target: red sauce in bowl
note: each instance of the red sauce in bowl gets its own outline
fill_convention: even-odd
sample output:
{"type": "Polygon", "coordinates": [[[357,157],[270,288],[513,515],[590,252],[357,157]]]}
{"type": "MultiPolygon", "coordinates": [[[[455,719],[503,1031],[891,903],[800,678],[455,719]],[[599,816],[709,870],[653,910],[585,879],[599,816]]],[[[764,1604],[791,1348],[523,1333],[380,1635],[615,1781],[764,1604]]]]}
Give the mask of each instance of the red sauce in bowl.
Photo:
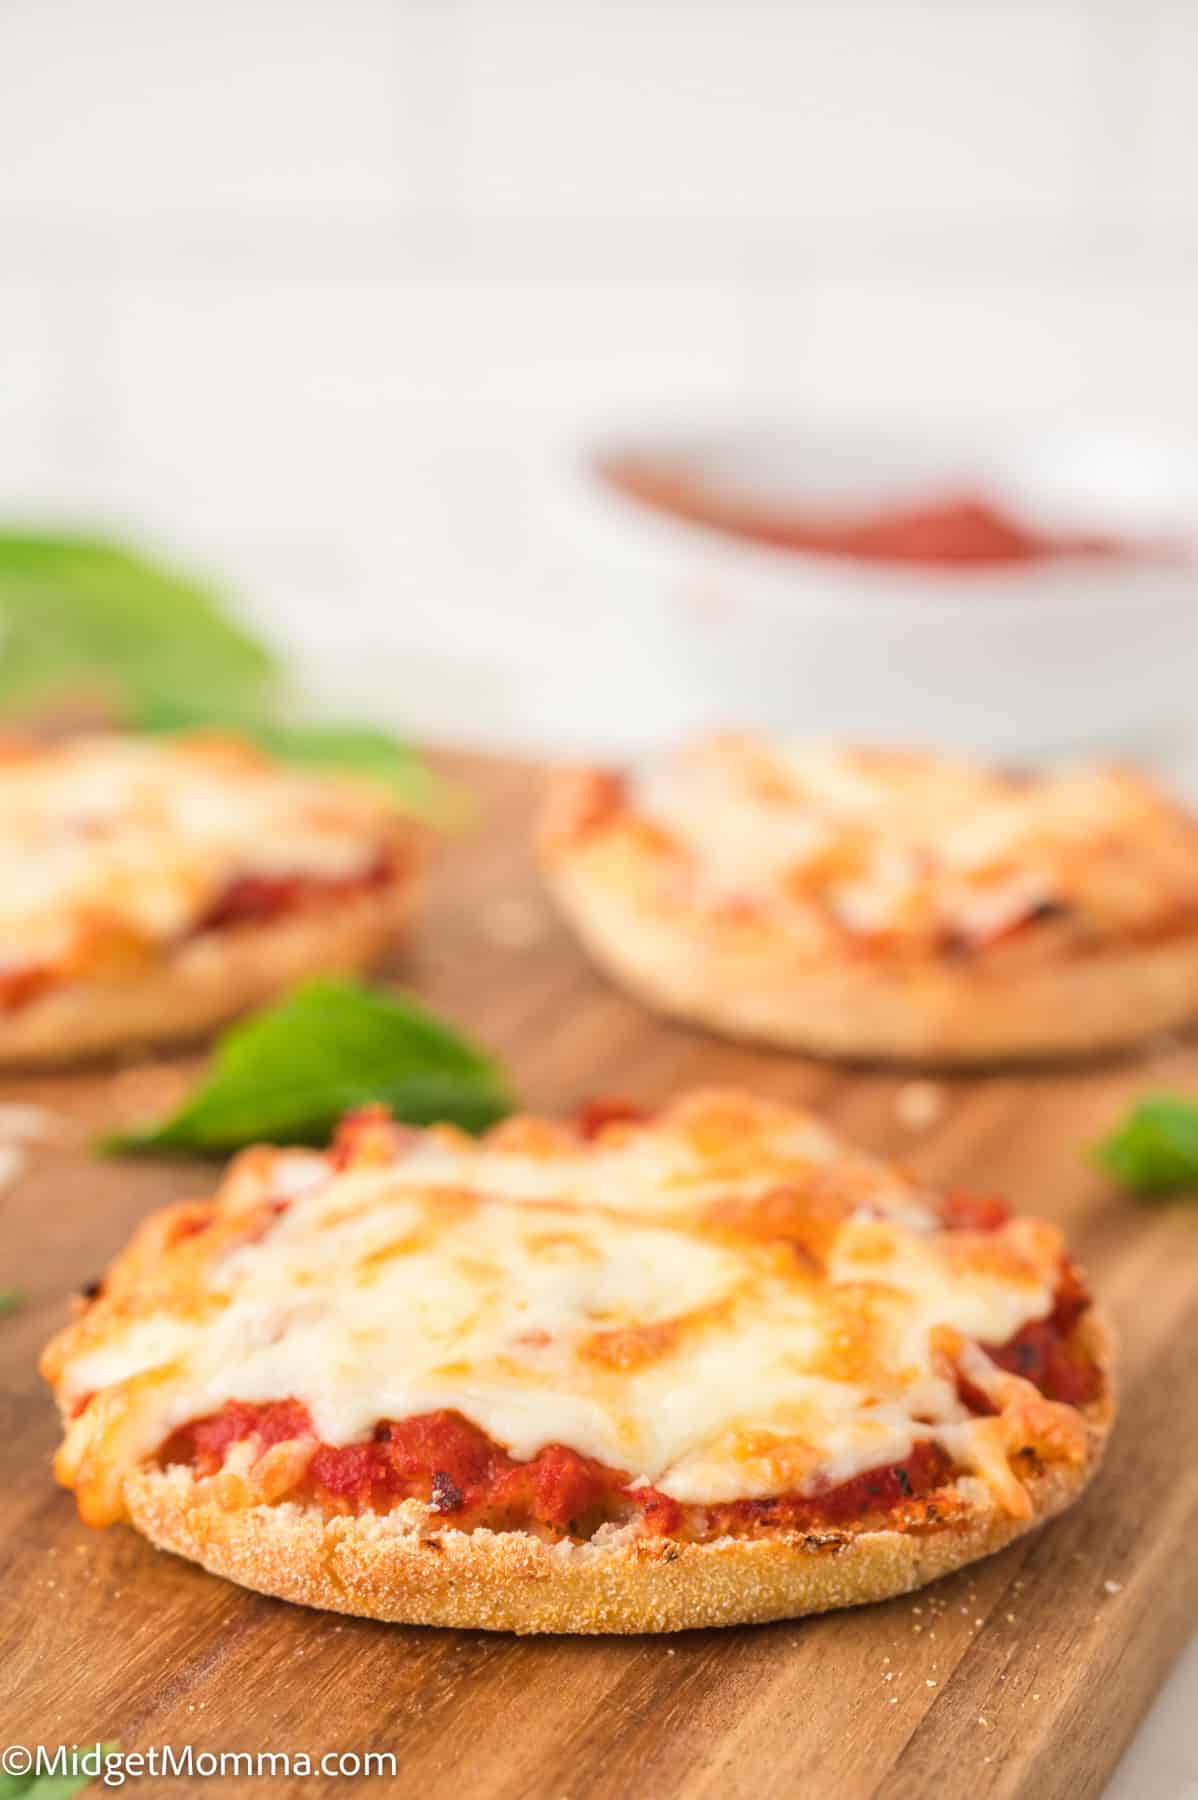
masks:
{"type": "Polygon", "coordinates": [[[606,462],[601,471],[612,487],[650,507],[738,537],[778,548],[885,563],[924,566],[1000,567],[1066,556],[1105,557],[1135,553],[1137,547],[1105,535],[1037,530],[982,494],[948,493],[905,505],[882,505],[856,513],[829,514],[724,490],[677,466],[624,458],[606,462]]]}

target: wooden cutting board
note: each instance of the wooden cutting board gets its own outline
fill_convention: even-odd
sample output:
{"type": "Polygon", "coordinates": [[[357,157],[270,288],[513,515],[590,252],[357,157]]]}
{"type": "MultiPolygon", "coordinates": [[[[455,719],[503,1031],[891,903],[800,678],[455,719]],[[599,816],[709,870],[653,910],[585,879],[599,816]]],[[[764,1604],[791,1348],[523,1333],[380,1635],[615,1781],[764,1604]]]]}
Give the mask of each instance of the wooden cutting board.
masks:
{"type": "MultiPolygon", "coordinates": [[[[552,1112],[613,1091],[652,1103],[693,1082],[735,1082],[812,1105],[870,1149],[899,1156],[928,1178],[999,1192],[1064,1224],[1116,1319],[1124,1346],[1123,1411],[1105,1471],[1077,1509],[1026,1542],[908,1599],[799,1623],[662,1638],[530,1640],[355,1622],[257,1597],[151,1548],[126,1528],[90,1533],[49,1474],[58,1425],[33,1365],[42,1342],[67,1318],[69,1293],[97,1274],[150,1207],[211,1188],[212,1168],[197,1163],[95,1162],[86,1150],[89,1132],[175,1099],[199,1064],[194,1057],[104,1073],[0,1083],[0,1100],[36,1100],[63,1117],[61,1140],[36,1150],[20,1179],[0,1192],[0,1285],[25,1289],[29,1304],[0,1323],[0,1737],[30,1744],[118,1738],[126,1752],[169,1743],[202,1751],[394,1751],[403,1788],[425,1800],[617,1800],[674,1796],[829,1797],[1081,1796],[1098,1793],[1198,1612],[1198,1207],[1148,1208],[1115,1194],[1078,1154],[1147,1084],[1198,1088],[1198,1046],[1160,1046],[1152,1057],[1079,1070],[942,1081],[940,1116],[920,1130],[902,1122],[904,1079],[751,1051],[657,1022],[592,972],[541,896],[525,845],[537,774],[520,764],[457,760],[482,802],[478,829],[446,851],[399,979],[504,1056],[527,1106],[552,1112]]],[[[213,1793],[338,1794],[344,1780],[272,1778],[213,1782],[213,1793]]],[[[186,1782],[141,1781],[138,1794],[193,1792],[186,1782]]]]}

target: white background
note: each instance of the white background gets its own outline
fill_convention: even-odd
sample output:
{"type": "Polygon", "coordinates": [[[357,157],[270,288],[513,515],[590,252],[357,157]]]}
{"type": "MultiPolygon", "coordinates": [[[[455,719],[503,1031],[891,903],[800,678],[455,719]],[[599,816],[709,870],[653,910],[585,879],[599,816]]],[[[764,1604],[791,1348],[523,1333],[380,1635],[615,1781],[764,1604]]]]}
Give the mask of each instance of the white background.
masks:
{"type": "MultiPolygon", "coordinates": [[[[555,543],[542,473],[560,449],[605,422],[768,414],[884,422],[1107,424],[1198,431],[1198,0],[369,0],[2,0],[0,21],[0,499],[11,514],[129,523],[223,572],[249,612],[344,684],[357,676],[375,711],[447,735],[550,742],[588,705],[588,670],[607,629],[604,610],[579,608],[569,547],[555,543]]],[[[1115,1785],[1121,1800],[1179,1794],[1195,1773],[1188,1726],[1198,1660],[1180,1677],[1115,1785]]]]}
{"type": "Polygon", "coordinates": [[[587,704],[587,660],[619,651],[552,534],[542,469],[598,423],[762,414],[861,420],[1198,428],[1198,3],[1194,0],[391,0],[104,0],[6,0],[0,10],[0,493],[16,511],[127,520],[226,574],[248,608],[342,681],[355,662],[371,707],[417,727],[549,741],[587,704]]]}

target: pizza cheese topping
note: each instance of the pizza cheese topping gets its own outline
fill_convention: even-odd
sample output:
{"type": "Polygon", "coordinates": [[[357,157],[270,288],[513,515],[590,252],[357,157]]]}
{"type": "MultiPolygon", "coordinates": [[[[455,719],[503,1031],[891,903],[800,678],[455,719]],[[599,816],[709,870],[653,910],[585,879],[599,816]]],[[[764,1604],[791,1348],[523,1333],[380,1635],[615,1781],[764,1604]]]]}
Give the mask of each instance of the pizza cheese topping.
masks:
{"type": "Polygon", "coordinates": [[[60,979],[131,966],[194,933],[277,917],[295,907],[381,884],[395,876],[395,811],[384,798],[352,780],[282,769],[236,739],[204,737],[164,741],[114,735],[22,749],[0,760],[0,1007],[17,1007],[60,979]]]}
{"type": "Polygon", "coordinates": [[[860,748],[810,748],[736,737],[715,737],[654,761],[626,779],[600,773],[570,799],[575,815],[560,822],[568,839],[630,830],[656,863],[662,900],[687,902],[728,921],[768,919],[814,952],[838,943],[953,955],[1009,943],[1016,933],[1057,949],[1167,933],[1198,921],[1198,824],[1140,777],[1119,767],[1092,767],[1043,776],[997,770],[925,755],[860,748]]]}
{"type": "Polygon", "coordinates": [[[619,1116],[591,1133],[532,1119],[510,1120],[477,1141],[444,1127],[416,1133],[371,1116],[352,1121],[332,1154],[256,1151],[239,1158],[217,1202],[156,1215],[109,1274],[101,1298],[48,1351],[45,1366],[70,1422],[57,1467],[93,1523],[120,1517],[125,1474],[155,1456],[191,1462],[204,1477],[235,1481],[243,1503],[306,1494],[335,1507],[385,1506],[418,1497],[449,1522],[640,1522],[641,1528],[682,1536],[853,1517],[914,1505],[950,1471],[956,1497],[1027,1513],[1019,1459],[1084,1459],[1086,1423],[1069,1399],[1036,1386],[1056,1333],[1083,1366],[1058,1298],[1066,1265],[1056,1229],[1034,1220],[957,1217],[894,1171],[845,1150],[808,1115],[727,1092],[695,1093],[648,1122],[619,1116]],[[987,1348],[1036,1343],[1028,1363],[987,1348]]]}

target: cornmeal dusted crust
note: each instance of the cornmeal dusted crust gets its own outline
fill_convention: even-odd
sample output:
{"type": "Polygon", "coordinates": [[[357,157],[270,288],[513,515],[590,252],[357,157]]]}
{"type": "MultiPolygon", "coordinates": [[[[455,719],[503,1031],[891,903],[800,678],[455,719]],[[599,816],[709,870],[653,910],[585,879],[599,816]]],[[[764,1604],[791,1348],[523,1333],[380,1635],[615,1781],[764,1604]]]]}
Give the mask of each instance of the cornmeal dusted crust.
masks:
{"type": "Polygon", "coordinates": [[[406,1501],[398,1516],[332,1517],[317,1508],[285,1504],[230,1510],[207,1496],[186,1469],[140,1470],[126,1486],[131,1520],[151,1542],[255,1591],[304,1605],[392,1622],[534,1634],[646,1633],[769,1622],[893,1598],[993,1553],[1062,1512],[1079,1497],[1098,1465],[1107,1429],[1095,1423],[1087,1462],[1077,1469],[1051,1468],[1028,1483],[1034,1511],[1018,1520],[992,1509],[924,1536],[887,1531],[780,1534],[775,1538],[682,1545],[633,1536],[624,1542],[549,1545],[523,1533],[449,1530],[420,1503],[406,1501]]]}
{"type": "Polygon", "coordinates": [[[699,1091],[645,1122],[619,1120],[591,1129],[518,1118],[473,1141],[443,1127],[420,1133],[365,1119],[330,1154],[258,1150],[238,1158],[216,1202],[175,1206],[149,1218],[106,1275],[101,1297],[49,1345],[42,1361],[67,1423],[56,1470],[93,1524],[127,1518],[153,1542],[250,1588],[301,1603],[388,1620],[525,1632],[659,1631],[793,1616],[897,1595],[999,1548],[1071,1504],[1097,1468],[1115,1407],[1111,1342],[1096,1309],[1081,1312],[1073,1345],[1099,1373],[1094,1398],[1078,1406],[1048,1399],[961,1329],[969,1319],[986,1341],[1049,1315],[1064,1262],[1059,1233],[1031,1219],[949,1229],[943,1203],[894,1170],[840,1144],[809,1115],[732,1092],[699,1091]],[[926,1437],[951,1445],[954,1471],[929,1497],[876,1518],[693,1539],[646,1530],[642,1516],[602,1524],[590,1536],[456,1523],[442,1505],[406,1496],[389,1510],[331,1511],[301,1487],[315,1443],[241,1440],[211,1473],[159,1453],[174,1430],[232,1398],[304,1401],[324,1442],[358,1442],[382,1392],[402,1396],[405,1380],[428,1408],[452,1407],[526,1458],[553,1441],[611,1460],[604,1434],[616,1429],[657,1487],[699,1507],[810,1481],[851,1479],[926,1437]],[[714,1355],[729,1365],[726,1397],[700,1398],[691,1354],[705,1357],[706,1387],[721,1386],[714,1355]],[[987,1397],[990,1415],[957,1398],[961,1377],[987,1397]],[[826,1443],[786,1435],[825,1418],[826,1443]],[[406,1315],[427,1298],[432,1323],[414,1326],[406,1315]]]}
{"type": "Polygon", "coordinates": [[[0,1065],[55,1064],[136,1045],[186,1039],[276,995],[306,975],[361,972],[385,953],[410,919],[424,855],[423,832],[379,790],[350,777],[284,769],[239,739],[206,734],[166,741],[116,737],[77,739],[42,746],[6,744],[0,758],[0,872],[12,874],[0,887],[0,1065]],[[268,891],[290,883],[303,891],[272,913],[268,891]],[[220,906],[250,888],[244,912],[221,918],[220,906]]]}
{"type": "Polygon", "coordinates": [[[552,784],[537,836],[546,882],[597,962],[650,1006],[732,1036],[833,1056],[964,1064],[1107,1050],[1183,1024],[1198,1014],[1198,829],[1193,818],[1130,771],[1099,768],[1043,779],[876,750],[800,750],[743,738],[705,740],[634,775],[599,769],[563,771],[552,784]]]}

